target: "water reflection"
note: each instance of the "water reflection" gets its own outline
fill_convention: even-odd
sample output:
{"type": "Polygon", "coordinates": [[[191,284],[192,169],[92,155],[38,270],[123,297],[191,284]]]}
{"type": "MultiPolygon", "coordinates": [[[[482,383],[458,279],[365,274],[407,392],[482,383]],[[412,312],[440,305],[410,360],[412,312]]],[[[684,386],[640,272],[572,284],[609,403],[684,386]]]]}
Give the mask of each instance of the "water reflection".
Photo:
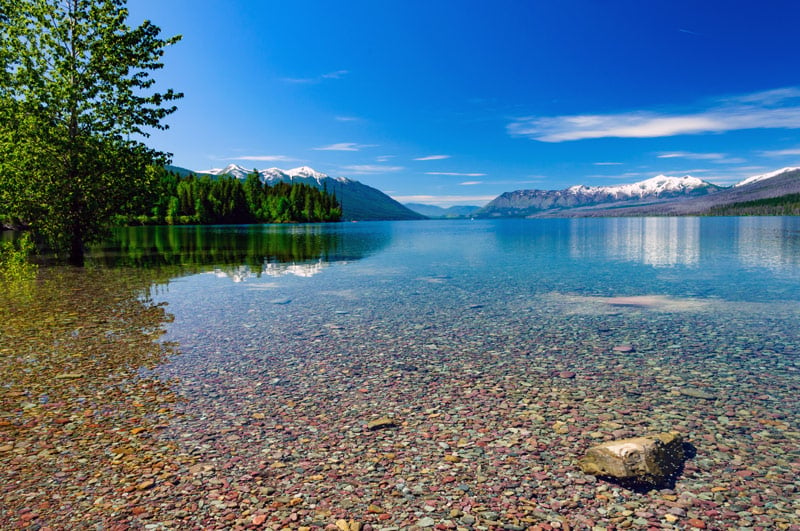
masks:
{"type": "MultiPolygon", "coordinates": [[[[697,264],[700,256],[700,220],[696,218],[616,218],[603,221],[605,228],[601,243],[608,258],[625,260],[660,267],[697,264]]],[[[587,249],[593,249],[597,244],[593,240],[598,236],[595,232],[587,229],[587,224],[597,223],[597,220],[573,220],[571,227],[571,253],[573,257],[579,258],[583,257],[587,249]]]]}
{"type": "Polygon", "coordinates": [[[800,263],[800,225],[797,218],[782,217],[772,218],[743,217],[737,219],[738,227],[737,236],[737,248],[739,260],[743,265],[753,268],[766,268],[776,271],[784,270],[795,267],[800,263]]]}
{"type": "Polygon", "coordinates": [[[220,267],[214,268],[214,274],[220,278],[229,278],[235,282],[243,282],[251,278],[260,278],[261,276],[280,277],[284,276],[311,277],[319,273],[328,266],[328,262],[320,259],[315,262],[307,263],[300,263],[292,262],[288,263],[274,262],[265,263],[260,269],[254,269],[247,265],[220,267]]]}
{"type": "Polygon", "coordinates": [[[794,269],[800,262],[800,219],[787,217],[765,218],[748,217],[736,218],[704,218],[683,217],[679,218],[643,218],[575,219],[570,221],[570,255],[577,259],[600,258],[625,261],[657,267],[698,266],[704,261],[735,260],[749,268],[768,268],[776,271],[794,269]]]}
{"type": "Polygon", "coordinates": [[[136,491],[145,481],[142,470],[178,468],[168,450],[152,436],[172,422],[175,396],[167,382],[137,374],[141,367],[154,367],[176,352],[172,345],[159,340],[171,315],[148,297],[151,285],[167,281],[160,272],[128,269],[111,270],[43,267],[22,295],[11,290],[0,290],[0,494],[4,510],[0,516],[0,527],[6,529],[27,526],[29,522],[15,522],[30,507],[38,508],[36,524],[68,529],[70,515],[79,514],[85,526],[105,528],[127,504],[122,495],[103,499],[108,492],[136,491]]]}
{"type": "Polygon", "coordinates": [[[143,267],[174,265],[193,267],[195,271],[211,270],[218,274],[227,276],[238,282],[251,277],[292,275],[311,276],[321,271],[328,263],[358,260],[383,248],[390,242],[390,232],[380,224],[365,224],[357,227],[348,224],[326,225],[300,225],[194,226],[123,227],[115,230],[111,239],[93,248],[90,257],[91,262],[108,267],[132,266],[143,267]]]}

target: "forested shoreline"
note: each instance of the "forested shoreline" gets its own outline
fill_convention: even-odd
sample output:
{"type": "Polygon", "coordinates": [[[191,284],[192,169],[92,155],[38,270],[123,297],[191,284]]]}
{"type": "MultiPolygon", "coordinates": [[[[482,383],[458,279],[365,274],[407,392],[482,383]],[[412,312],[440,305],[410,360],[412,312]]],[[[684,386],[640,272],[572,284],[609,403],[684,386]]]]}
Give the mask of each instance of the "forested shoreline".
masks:
{"type": "Polygon", "coordinates": [[[709,211],[707,215],[714,216],[795,216],[800,215],[800,194],[788,194],[784,196],[734,203],[712,207],[709,211]]]}
{"type": "Polygon", "coordinates": [[[257,173],[250,174],[244,181],[228,176],[215,177],[190,175],[184,176],[165,170],[159,170],[160,175],[153,181],[154,185],[145,195],[135,198],[129,212],[117,216],[114,221],[119,225],[133,225],[142,224],[157,225],[278,223],[333,222],[341,220],[342,212],[341,206],[335,195],[306,184],[279,182],[271,185],[263,183],[257,173]]]}

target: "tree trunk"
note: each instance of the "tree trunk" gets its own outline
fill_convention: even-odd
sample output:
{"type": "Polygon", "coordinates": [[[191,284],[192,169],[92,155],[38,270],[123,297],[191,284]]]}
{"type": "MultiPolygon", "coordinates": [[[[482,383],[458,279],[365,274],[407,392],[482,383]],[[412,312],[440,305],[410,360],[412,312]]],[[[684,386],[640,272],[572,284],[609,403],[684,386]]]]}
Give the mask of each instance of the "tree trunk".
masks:
{"type": "Polygon", "coordinates": [[[85,262],[84,245],[82,234],[82,231],[77,227],[73,229],[71,237],[71,244],[68,259],[68,263],[73,266],[79,267],[83,267],[85,262]]]}

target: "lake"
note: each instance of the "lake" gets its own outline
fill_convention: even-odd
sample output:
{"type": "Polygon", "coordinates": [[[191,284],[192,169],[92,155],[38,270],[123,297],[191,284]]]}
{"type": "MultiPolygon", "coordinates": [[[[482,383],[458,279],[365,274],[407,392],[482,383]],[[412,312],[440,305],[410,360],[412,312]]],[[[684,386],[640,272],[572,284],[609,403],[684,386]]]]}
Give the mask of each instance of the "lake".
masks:
{"type": "Polygon", "coordinates": [[[648,218],[381,222],[316,225],[208,227],[136,227],[117,230],[109,241],[92,249],[87,269],[41,268],[38,278],[3,294],[0,435],[0,524],[27,522],[58,528],[82,525],[157,529],[214,528],[467,529],[717,528],[800,529],[800,218],[769,218],[648,218]],[[677,477],[652,489],[633,488],[582,474],[576,463],[589,447],[605,441],[672,429],[683,435],[691,454],[677,477]]]}

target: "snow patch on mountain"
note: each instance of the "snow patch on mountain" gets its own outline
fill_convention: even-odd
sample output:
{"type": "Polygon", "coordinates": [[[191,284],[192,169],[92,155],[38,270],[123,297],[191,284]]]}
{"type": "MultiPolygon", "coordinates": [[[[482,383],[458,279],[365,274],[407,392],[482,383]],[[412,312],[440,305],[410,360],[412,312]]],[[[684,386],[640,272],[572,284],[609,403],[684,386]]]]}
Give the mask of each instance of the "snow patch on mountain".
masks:
{"type": "Polygon", "coordinates": [[[683,193],[709,186],[710,183],[691,176],[673,177],[662,175],[657,176],[637,183],[623,185],[591,187],[583,185],[572,186],[566,190],[576,195],[594,195],[603,194],[619,199],[639,198],[655,196],[660,196],[666,193],[683,193]]]}
{"type": "MultiPolygon", "coordinates": [[[[285,170],[278,168],[270,168],[257,171],[262,181],[269,183],[270,182],[281,181],[290,182],[295,179],[308,180],[313,180],[320,186],[325,179],[330,179],[344,183],[351,181],[344,177],[338,177],[334,178],[324,173],[319,172],[308,166],[302,166],[296,168],[285,170]]],[[[237,164],[230,164],[223,168],[214,168],[196,173],[203,175],[212,175],[217,176],[226,175],[243,180],[254,171],[237,164]]]]}
{"type": "Polygon", "coordinates": [[[222,175],[229,175],[238,179],[245,179],[247,175],[253,172],[252,170],[236,164],[229,164],[223,168],[215,168],[197,172],[199,175],[213,175],[217,176],[222,175]]]}
{"type": "Polygon", "coordinates": [[[790,171],[794,171],[800,169],[800,167],[786,167],[775,171],[760,175],[753,176],[746,179],[733,186],[738,187],[746,185],[768,179],[782,174],[790,171]]]}

